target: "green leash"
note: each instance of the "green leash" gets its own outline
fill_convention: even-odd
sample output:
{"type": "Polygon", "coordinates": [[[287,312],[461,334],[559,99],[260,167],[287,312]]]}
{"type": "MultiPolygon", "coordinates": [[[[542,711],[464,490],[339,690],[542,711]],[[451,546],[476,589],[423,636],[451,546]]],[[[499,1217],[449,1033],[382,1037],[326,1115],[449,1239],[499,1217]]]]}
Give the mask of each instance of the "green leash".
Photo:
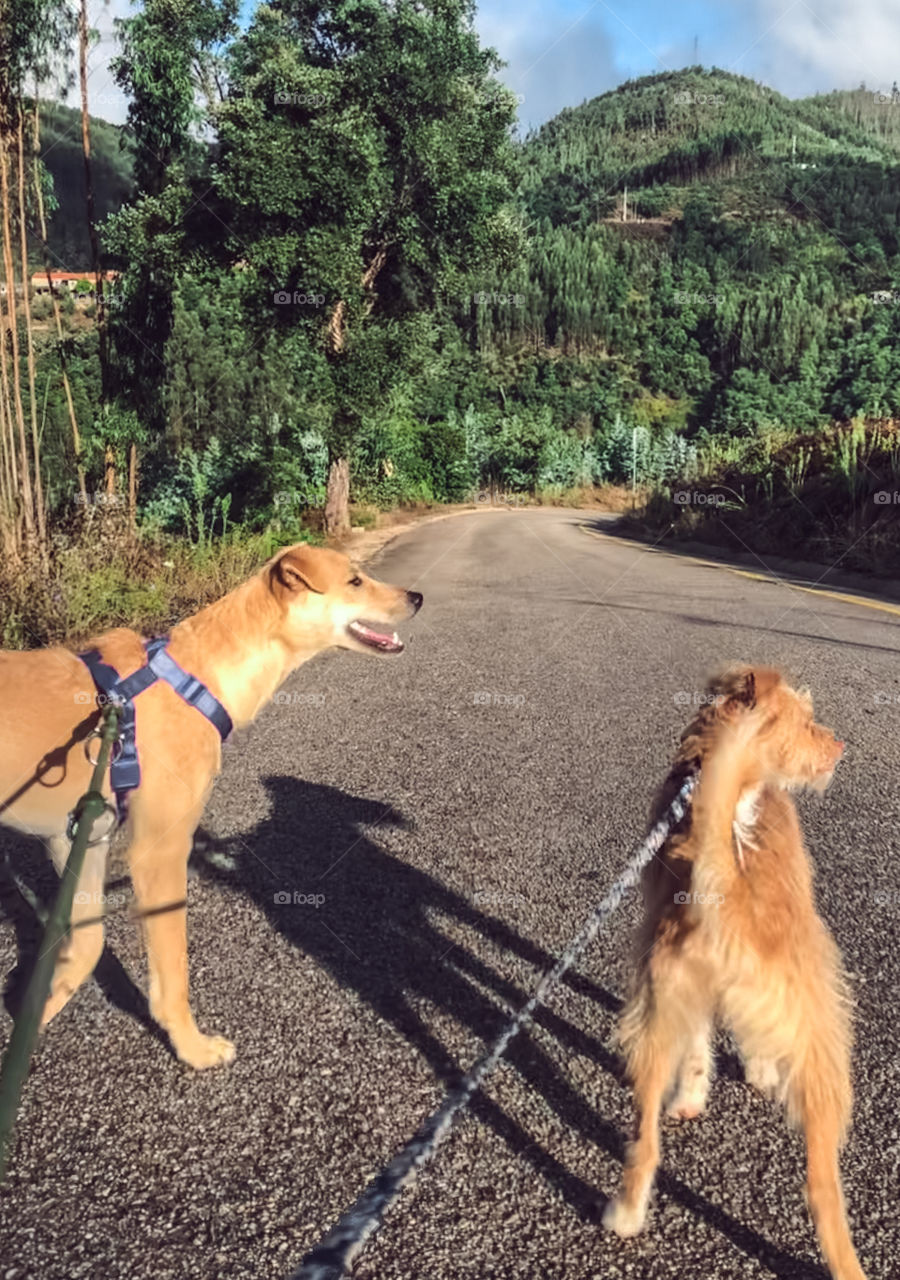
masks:
{"type": "Polygon", "coordinates": [[[109,702],[103,710],[102,730],[97,731],[101,744],[89,791],[80,798],[73,813],[72,844],[53,907],[47,918],[38,956],[33,969],[0,1071],[0,1181],[5,1174],[9,1145],[17,1114],[22,1090],[29,1068],[43,1012],[49,993],[58,950],[69,930],[74,896],[94,823],[108,807],[102,790],[111,750],[118,737],[119,708],[109,702]]]}

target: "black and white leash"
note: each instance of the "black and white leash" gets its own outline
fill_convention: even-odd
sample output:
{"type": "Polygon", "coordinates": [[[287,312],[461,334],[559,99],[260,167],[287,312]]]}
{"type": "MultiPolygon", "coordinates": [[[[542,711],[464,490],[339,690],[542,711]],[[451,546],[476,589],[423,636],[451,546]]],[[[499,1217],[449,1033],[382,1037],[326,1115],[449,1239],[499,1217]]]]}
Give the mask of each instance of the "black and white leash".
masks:
{"type": "Polygon", "coordinates": [[[370,1236],[379,1228],[385,1213],[404,1187],[410,1184],[447,1135],[457,1114],[468,1104],[488,1074],[493,1070],[518,1032],[530,1022],[535,1011],[596,936],[602,924],[620,904],[625,894],[636,885],[644,868],[659,851],[673,829],[684,818],[698,775],[689,774],[661,821],[654,826],[614,885],[588,918],[579,933],[560,956],[555,965],[542,978],[531,997],[488,1050],[450,1092],[404,1148],[380,1172],[322,1240],[304,1258],[290,1280],[341,1280],[370,1236]]]}

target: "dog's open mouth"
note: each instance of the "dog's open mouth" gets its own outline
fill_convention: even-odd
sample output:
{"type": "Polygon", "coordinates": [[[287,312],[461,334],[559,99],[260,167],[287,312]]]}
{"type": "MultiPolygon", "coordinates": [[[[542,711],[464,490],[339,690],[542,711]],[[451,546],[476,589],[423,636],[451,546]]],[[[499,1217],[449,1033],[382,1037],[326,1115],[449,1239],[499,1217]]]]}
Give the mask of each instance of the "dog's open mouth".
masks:
{"type": "Polygon", "coordinates": [[[348,624],[348,631],[352,637],[361,643],[380,652],[389,653],[400,653],[404,647],[396,632],[389,633],[377,630],[374,626],[360,620],[354,620],[348,624]]]}

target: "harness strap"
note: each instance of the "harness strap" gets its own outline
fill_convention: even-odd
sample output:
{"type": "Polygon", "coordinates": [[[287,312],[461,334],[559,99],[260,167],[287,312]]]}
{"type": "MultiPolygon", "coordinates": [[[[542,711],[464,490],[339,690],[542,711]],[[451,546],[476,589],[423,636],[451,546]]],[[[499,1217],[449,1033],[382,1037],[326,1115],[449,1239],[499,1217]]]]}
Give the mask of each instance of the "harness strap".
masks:
{"type": "MultiPolygon", "coordinates": [[[[110,782],[116,797],[120,820],[124,822],[128,793],[138,787],[140,780],[140,766],[137,752],[135,728],[135,707],[132,698],[134,693],[122,693],[118,671],[103,661],[98,650],[90,650],[79,655],[89,670],[100,693],[120,706],[118,756],[114,752],[110,767],[110,782]]],[[[149,669],[145,667],[139,669],[135,676],[149,669]]],[[[152,679],[142,687],[155,681],[156,677],[151,673],[152,679]]]]}
{"type": "Polygon", "coordinates": [[[224,742],[233,731],[233,722],[227,710],[199,679],[183,669],[166,650],[167,638],[163,637],[150,642],[147,646],[148,665],[157,677],[168,683],[183,700],[198,710],[217,728],[224,742]]]}
{"type": "Polygon", "coordinates": [[[120,706],[119,729],[119,752],[110,765],[110,781],[116,796],[120,822],[125,819],[128,793],[140,785],[141,773],[136,740],[136,714],[134,698],[159,680],[163,680],[187,703],[196,709],[213,724],[224,741],[232,733],[233,723],[226,709],[199,679],[183,669],[166,650],[169,638],[164,636],[145,643],[147,663],[122,679],[114,668],[103,661],[98,650],[90,650],[78,655],[88,668],[101,695],[120,706]]]}

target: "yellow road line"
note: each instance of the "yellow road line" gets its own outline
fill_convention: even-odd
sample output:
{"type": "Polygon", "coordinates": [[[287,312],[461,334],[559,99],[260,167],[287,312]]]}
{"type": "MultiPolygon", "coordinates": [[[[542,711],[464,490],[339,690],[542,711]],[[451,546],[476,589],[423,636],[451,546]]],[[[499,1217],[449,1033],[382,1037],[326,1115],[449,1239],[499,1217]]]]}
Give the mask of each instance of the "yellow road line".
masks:
{"type": "MultiPolygon", "coordinates": [[[[900,605],[867,598],[811,584],[805,585],[790,579],[738,568],[719,561],[703,559],[684,552],[675,553],[653,546],[638,542],[633,545],[643,546],[646,551],[670,556],[679,560],[686,560],[702,566],[724,570],[749,579],[787,587],[850,604],[900,616],[900,605]]],[[[622,541],[580,523],[579,528],[590,536],[614,542],[621,546],[622,541]]]]}

